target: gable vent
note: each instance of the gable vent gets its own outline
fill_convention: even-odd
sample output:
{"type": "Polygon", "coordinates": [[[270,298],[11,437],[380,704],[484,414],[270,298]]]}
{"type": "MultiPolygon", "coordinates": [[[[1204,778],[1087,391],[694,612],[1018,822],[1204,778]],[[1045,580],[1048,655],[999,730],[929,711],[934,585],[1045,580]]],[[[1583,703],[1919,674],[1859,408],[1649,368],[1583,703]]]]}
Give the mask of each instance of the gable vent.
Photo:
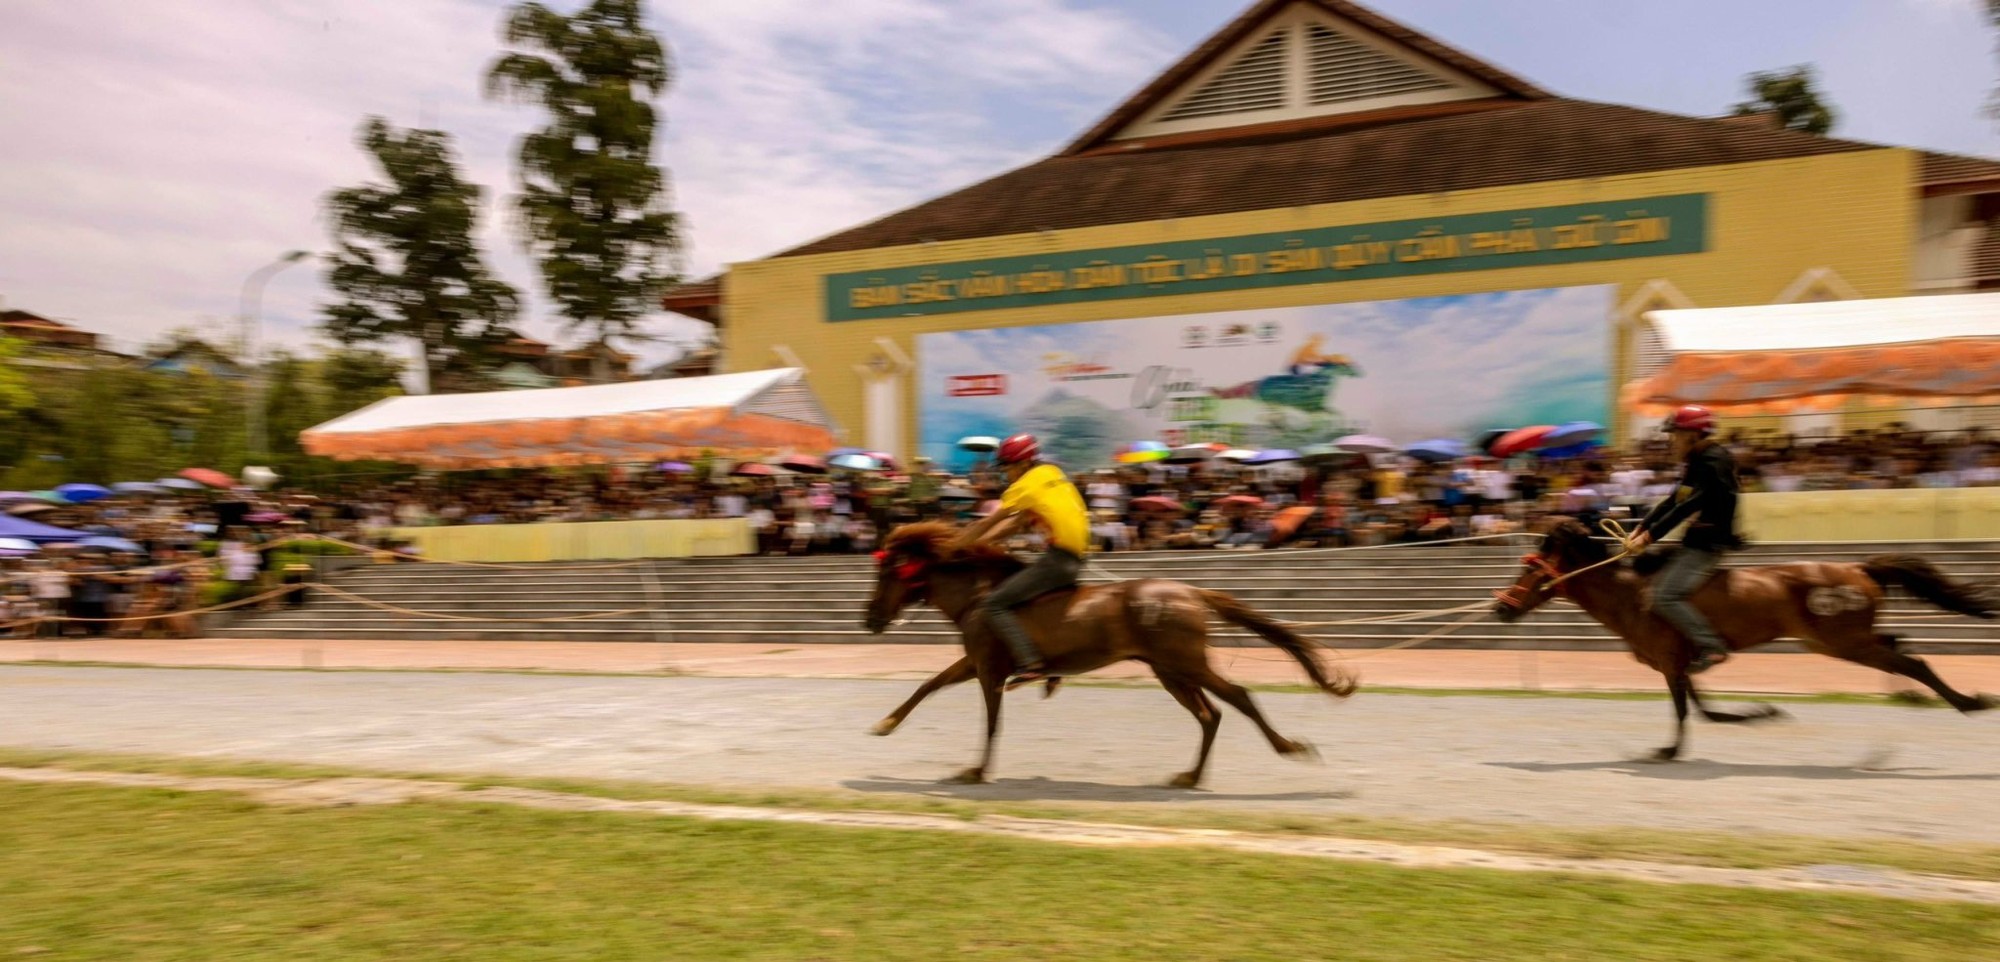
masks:
{"type": "Polygon", "coordinates": [[[1289,30],[1281,30],[1273,33],[1162,117],[1162,122],[1260,110],[1278,109],[1286,106],[1286,72],[1289,30]]]}
{"type": "Polygon", "coordinates": [[[1310,104],[1319,105],[1380,98],[1412,93],[1446,89],[1452,86],[1448,81],[1391,57],[1321,24],[1309,24],[1307,28],[1309,67],[1308,95],[1310,104]]]}

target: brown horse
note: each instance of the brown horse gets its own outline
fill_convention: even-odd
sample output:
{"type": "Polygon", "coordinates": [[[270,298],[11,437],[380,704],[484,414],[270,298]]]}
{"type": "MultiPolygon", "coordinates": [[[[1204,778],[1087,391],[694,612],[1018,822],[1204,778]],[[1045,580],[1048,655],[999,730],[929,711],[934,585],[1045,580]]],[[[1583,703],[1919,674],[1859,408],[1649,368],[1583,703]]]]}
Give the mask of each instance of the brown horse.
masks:
{"type": "MultiPolygon", "coordinates": [[[[1220,716],[1204,692],[1212,693],[1247,716],[1280,755],[1304,760],[1317,757],[1311,745],[1284,738],[1268,724],[1246,690],[1214,672],[1207,659],[1207,616],[1211,614],[1251,631],[1295,658],[1318,688],[1341,699],[1355,691],[1354,677],[1335,666],[1321,665],[1315,644],[1227,595],[1172,581],[1145,579],[1057,592],[1035,600],[1021,610],[1021,619],[1038,642],[1051,676],[1077,675],[1130,659],[1151,666],[1161,684],[1200,724],[1201,744],[1194,768],[1173,777],[1168,786],[1191,789],[1201,783],[1220,716]]],[[[983,783],[992,761],[1004,681],[1014,667],[1008,650],[980,614],[979,601],[995,584],[1024,567],[1024,563],[994,546],[951,547],[959,531],[943,523],[929,522],[899,526],[886,540],[865,622],[870,631],[881,634],[907,606],[929,601],[959,627],[966,655],[931,679],[871,730],[874,735],[890,735],[922,700],[938,689],[977,677],[984,696],[987,734],[979,763],[947,781],[958,783],[983,783]]]]}
{"type": "MultiPolygon", "coordinates": [[[[1861,563],[1806,562],[1722,569],[1692,599],[1734,651],[1794,638],[1815,652],[1911,678],[1927,686],[1962,713],[1981,711],[1999,704],[1986,696],[1968,696],[1952,689],[1920,658],[1901,652],[1897,636],[1876,631],[1875,624],[1888,586],[1901,586],[1916,597],[1945,610],[1990,620],[2000,615],[1974,591],[1947,578],[1931,563],[1911,556],[1886,555],[1861,563]]],[[[1537,552],[1527,556],[1521,578],[1499,595],[1494,614],[1511,624],[1559,593],[1626,641],[1635,658],[1666,676],[1676,715],[1675,742],[1654,753],[1655,760],[1671,761],[1682,751],[1689,700],[1710,721],[1728,723],[1751,722],[1783,716],[1777,709],[1761,705],[1744,714],[1709,711],[1687,673],[1694,650],[1679,632],[1649,610],[1645,576],[1632,567],[1608,563],[1610,550],[1577,520],[1557,517],[1537,552]],[[1549,590],[1556,578],[1579,573],[1549,590]]]]}

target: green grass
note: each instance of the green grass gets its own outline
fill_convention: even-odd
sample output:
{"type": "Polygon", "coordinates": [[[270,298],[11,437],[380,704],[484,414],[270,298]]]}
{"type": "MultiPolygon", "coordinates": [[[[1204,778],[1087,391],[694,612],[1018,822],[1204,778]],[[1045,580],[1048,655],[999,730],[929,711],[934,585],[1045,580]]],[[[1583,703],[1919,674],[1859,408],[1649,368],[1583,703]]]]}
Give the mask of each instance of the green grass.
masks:
{"type": "Polygon", "coordinates": [[[223,794],[0,783],[0,957],[133,962],[236,959],[336,960],[926,960],[1380,960],[1775,960],[1990,958],[2000,947],[2000,908],[1676,886],[1475,870],[1421,870],[1187,849],[1094,849],[985,838],[428,803],[381,808],[275,809],[223,794]]]}
{"type": "Polygon", "coordinates": [[[2000,847],[1747,833],[1713,834],[1629,827],[1576,829],[1465,821],[1413,821],[1355,816],[1320,816],[1203,806],[1196,808],[1077,802],[977,802],[945,797],[901,796],[890,798],[855,792],[800,790],[741,790],[644,782],[619,782],[361,770],[347,768],[203,758],[40,751],[0,748],[0,766],[226,777],[237,776],[308,779],[370,775],[459,783],[469,787],[500,786],[530,788],[609,798],[838,811],[861,810],[939,815],[971,820],[986,815],[1120,823],[1164,828],[1219,829],[1260,834],[1324,836],[1455,847],[1579,859],[1630,859],[1719,867],[1757,869],[1833,864],[1869,865],[1937,875],[2000,881],[2000,847]]]}

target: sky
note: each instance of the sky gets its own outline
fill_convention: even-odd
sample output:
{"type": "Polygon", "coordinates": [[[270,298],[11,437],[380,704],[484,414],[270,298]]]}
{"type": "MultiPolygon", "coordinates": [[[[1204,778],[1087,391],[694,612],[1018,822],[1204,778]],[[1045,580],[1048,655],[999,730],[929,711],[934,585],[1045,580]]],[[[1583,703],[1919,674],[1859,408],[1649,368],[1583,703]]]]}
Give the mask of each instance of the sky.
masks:
{"type": "MultiPolygon", "coordinates": [[[[322,200],[328,191],[378,178],[353,139],[364,116],[450,131],[468,178],[486,188],[480,238],[497,273],[527,295],[522,330],[548,340],[563,336],[508,218],[515,142],[542,119],[532,107],[483,99],[480,78],[498,51],[505,0],[7,0],[0,9],[0,304],[74,322],[131,351],[175,328],[231,339],[246,278],[287,251],[330,247],[322,200]]],[[[649,14],[676,61],[655,158],[669,170],[686,234],[685,274],[697,278],[853,225],[1031,161],[1060,147],[1250,4],[1246,0],[652,0],[649,14]]],[[[1748,72],[1813,62],[1840,116],[1839,137],[2000,157],[2000,128],[1980,112],[1996,74],[1993,39],[1974,0],[1688,0],[1665,5],[1561,0],[1371,0],[1373,8],[1563,95],[1702,116],[1727,112],[1748,72]]],[[[277,274],[263,297],[265,343],[305,344],[330,294],[310,260],[277,274]]],[[[664,340],[641,351],[653,361],[670,357],[703,326],[662,314],[648,326],[664,340]]],[[[565,12],[582,0],[550,0],[565,12]]]]}

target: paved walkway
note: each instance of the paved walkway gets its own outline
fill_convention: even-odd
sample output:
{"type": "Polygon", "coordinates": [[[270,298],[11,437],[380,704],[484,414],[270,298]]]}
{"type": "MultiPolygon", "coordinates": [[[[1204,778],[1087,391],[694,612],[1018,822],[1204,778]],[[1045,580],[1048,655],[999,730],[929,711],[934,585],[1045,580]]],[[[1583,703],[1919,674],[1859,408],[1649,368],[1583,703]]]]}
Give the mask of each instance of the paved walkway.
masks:
{"type": "MultiPolygon", "coordinates": [[[[0,662],[94,662],[188,667],[526,670],[625,673],[670,672],[697,676],[921,679],[954,661],[958,649],[941,646],[877,644],[784,646],[763,644],[560,642],[157,640],[0,641],[0,662]]],[[[1343,654],[1368,686],[1454,689],[1661,690],[1661,678],[1620,652],[1442,650],[1358,651],[1343,654]]],[[[1868,669],[1809,654],[1744,654],[1704,677],[1706,689],[1749,693],[1882,693],[1911,688],[1915,684],[1868,669]]],[[[1214,663],[1230,677],[1249,684],[1304,684],[1303,674],[1287,657],[1270,648],[1216,649],[1214,663]]],[[[1948,682],[1965,691],[2000,691],[2000,656],[1939,655],[1926,658],[1948,682]]],[[[1099,672],[1093,678],[1147,678],[1145,667],[1128,663],[1099,672]]]]}

